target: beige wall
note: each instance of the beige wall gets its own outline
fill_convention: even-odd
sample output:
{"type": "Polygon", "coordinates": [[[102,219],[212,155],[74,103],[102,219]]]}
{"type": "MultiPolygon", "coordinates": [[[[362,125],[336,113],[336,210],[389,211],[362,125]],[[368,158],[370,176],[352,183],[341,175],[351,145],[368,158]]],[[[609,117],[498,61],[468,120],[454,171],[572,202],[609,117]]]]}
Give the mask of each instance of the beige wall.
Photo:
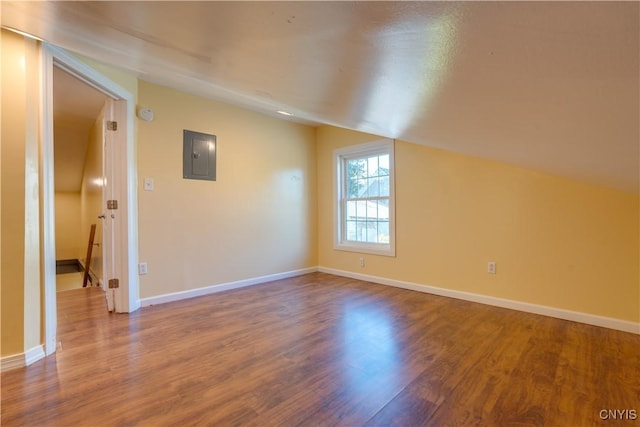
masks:
{"type": "Polygon", "coordinates": [[[366,255],[366,267],[360,268],[358,262],[359,254],[333,250],[333,220],[332,153],[335,148],[378,139],[371,135],[325,126],[318,129],[318,176],[319,264],[326,267],[571,310],[636,322],[640,321],[638,195],[602,188],[503,164],[398,141],[395,146],[396,166],[396,257],[366,255]],[[497,275],[487,275],[487,261],[497,261],[497,275]]]}
{"type": "Polygon", "coordinates": [[[277,119],[143,82],[139,82],[139,104],[154,109],[155,121],[138,123],[139,232],[140,261],[147,262],[149,274],[141,277],[141,298],[309,267],[317,265],[316,234],[315,131],[311,128],[277,119]],[[217,135],[217,181],[186,180],[182,178],[182,145],[183,129],[217,135]],[[145,176],[155,179],[155,192],[142,191],[142,183],[145,176]]]}
{"type": "Polygon", "coordinates": [[[83,251],[83,247],[80,233],[80,193],[74,192],[55,192],[55,228],[56,260],[79,259],[83,251]]]}
{"type": "Polygon", "coordinates": [[[32,349],[41,343],[41,327],[40,250],[38,132],[38,86],[39,60],[37,43],[6,31],[2,30],[1,48],[2,52],[2,98],[1,191],[1,295],[1,356],[16,354],[32,349]]]}

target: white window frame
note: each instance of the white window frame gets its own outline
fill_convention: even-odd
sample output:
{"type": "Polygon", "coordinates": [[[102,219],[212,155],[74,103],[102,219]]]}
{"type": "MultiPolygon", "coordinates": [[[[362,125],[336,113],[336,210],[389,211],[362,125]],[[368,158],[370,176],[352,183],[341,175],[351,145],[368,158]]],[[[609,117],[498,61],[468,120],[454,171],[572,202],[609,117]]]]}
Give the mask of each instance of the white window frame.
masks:
{"type": "Polygon", "coordinates": [[[384,139],[367,143],[339,148],[334,151],[334,210],[335,214],[334,223],[334,249],[387,256],[395,256],[395,172],[394,149],[394,140],[384,139]],[[345,198],[347,189],[346,164],[348,160],[369,156],[377,154],[389,154],[389,243],[376,243],[358,242],[346,240],[346,210],[345,198]]]}

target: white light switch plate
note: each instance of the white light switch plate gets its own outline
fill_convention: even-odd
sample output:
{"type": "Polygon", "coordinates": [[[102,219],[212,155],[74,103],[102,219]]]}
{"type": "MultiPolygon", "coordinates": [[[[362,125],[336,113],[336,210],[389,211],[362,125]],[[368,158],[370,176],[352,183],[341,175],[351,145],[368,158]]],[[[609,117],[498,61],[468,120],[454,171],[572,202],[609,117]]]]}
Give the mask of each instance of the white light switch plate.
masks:
{"type": "Polygon", "coordinates": [[[496,274],[496,262],[490,261],[487,266],[487,272],[490,274],[496,274]]]}
{"type": "Polygon", "coordinates": [[[154,182],[153,178],[144,178],[144,190],[147,191],[153,191],[154,189],[154,182]]]}
{"type": "Polygon", "coordinates": [[[146,262],[142,262],[144,263],[139,263],[138,267],[139,273],[139,275],[146,275],[148,271],[147,264],[146,262]]]}

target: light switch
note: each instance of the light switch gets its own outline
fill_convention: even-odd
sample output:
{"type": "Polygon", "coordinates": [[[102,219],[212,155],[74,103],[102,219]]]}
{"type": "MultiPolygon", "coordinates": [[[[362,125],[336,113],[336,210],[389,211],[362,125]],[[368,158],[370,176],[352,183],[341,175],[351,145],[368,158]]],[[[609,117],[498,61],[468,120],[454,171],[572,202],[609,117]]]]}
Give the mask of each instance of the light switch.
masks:
{"type": "Polygon", "coordinates": [[[496,274],[496,262],[492,261],[489,261],[487,265],[487,272],[490,274],[496,274]]]}
{"type": "Polygon", "coordinates": [[[154,189],[154,179],[152,178],[144,178],[144,191],[153,191],[154,189]]]}
{"type": "Polygon", "coordinates": [[[148,266],[146,262],[142,262],[144,263],[139,263],[138,267],[139,271],[139,275],[146,275],[148,272],[148,266]]]}

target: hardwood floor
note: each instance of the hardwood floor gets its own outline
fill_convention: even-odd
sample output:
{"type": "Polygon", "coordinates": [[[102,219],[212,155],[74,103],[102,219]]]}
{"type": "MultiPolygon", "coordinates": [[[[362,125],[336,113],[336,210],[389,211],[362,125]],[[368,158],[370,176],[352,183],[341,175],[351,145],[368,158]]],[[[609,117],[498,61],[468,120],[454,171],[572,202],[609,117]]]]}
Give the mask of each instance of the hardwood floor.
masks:
{"type": "Polygon", "coordinates": [[[418,426],[423,425],[544,426],[639,425],[640,415],[640,336],[632,334],[318,273],[143,309],[129,315],[107,314],[101,289],[88,288],[59,293],[59,348],[57,353],[26,368],[2,373],[1,422],[3,426],[201,425],[302,426],[418,426]],[[626,419],[637,413],[636,420],[602,420],[602,410],[627,410],[626,419]]]}

